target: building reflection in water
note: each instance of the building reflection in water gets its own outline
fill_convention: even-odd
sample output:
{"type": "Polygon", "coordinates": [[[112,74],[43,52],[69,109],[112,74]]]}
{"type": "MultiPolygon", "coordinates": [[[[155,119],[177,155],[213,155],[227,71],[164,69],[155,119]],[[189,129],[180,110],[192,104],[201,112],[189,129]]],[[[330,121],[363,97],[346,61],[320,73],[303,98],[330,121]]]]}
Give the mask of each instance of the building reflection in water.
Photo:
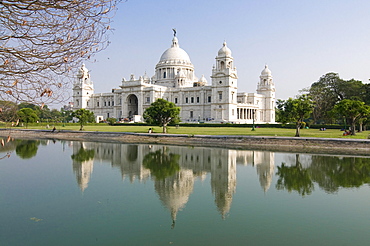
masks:
{"type": "Polygon", "coordinates": [[[72,160],[72,163],[73,171],[76,176],[77,182],[81,190],[84,191],[88,186],[93,169],[94,155],[94,150],[87,147],[88,144],[86,143],[81,142],[81,143],[74,142],[73,146],[72,144],[74,154],[71,156],[72,160]]]}
{"type": "MultiPolygon", "coordinates": [[[[82,149],[93,151],[94,155],[93,158],[82,159],[80,162],[73,160],[73,169],[78,183],[82,191],[87,188],[93,168],[93,161],[109,162],[113,168],[119,169],[123,179],[128,178],[132,183],[135,179],[143,182],[150,178],[154,179],[154,188],[157,193],[162,204],[170,211],[174,226],[178,212],[185,207],[193,190],[195,179],[205,180],[207,174],[210,174],[211,187],[217,209],[224,219],[229,212],[231,207],[233,196],[236,190],[236,165],[250,165],[255,166],[259,177],[260,184],[264,192],[269,189],[274,172],[274,153],[269,152],[242,150],[235,150],[212,148],[193,148],[177,146],[166,146],[166,154],[177,155],[176,161],[180,168],[175,174],[161,178],[157,178],[151,174],[150,169],[144,167],[143,163],[144,157],[162,150],[164,155],[164,146],[154,145],[134,145],[110,143],[84,142],[72,142],[74,156],[82,149]]],[[[157,158],[156,161],[160,162],[164,158],[157,158]]]]}

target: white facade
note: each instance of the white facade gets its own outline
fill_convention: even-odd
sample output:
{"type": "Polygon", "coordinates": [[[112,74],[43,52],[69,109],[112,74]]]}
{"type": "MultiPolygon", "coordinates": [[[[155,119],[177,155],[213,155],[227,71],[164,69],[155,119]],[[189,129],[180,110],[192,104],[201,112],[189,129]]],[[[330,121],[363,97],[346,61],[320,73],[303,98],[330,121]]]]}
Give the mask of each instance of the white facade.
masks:
{"type": "Polygon", "coordinates": [[[275,123],[275,88],[271,72],[266,65],[261,73],[260,80],[257,85],[257,93],[250,93],[238,92],[237,85],[238,81],[237,70],[230,50],[225,41],[216,58],[216,65],[213,66],[210,86],[204,76],[199,79],[195,76],[194,67],[187,53],[179,47],[178,38],[174,36],[171,47],[163,53],[155,68],[155,74],[150,78],[145,74],[137,78],[132,74],[129,80],[122,79],[122,83],[117,90],[113,88],[111,92],[94,94],[94,90],[88,70],[83,64],[79,71],[73,89],[73,99],[74,109],[85,108],[92,111],[100,119],[113,118],[135,120],[141,119],[144,112],[156,99],[161,98],[174,103],[181,108],[180,117],[182,122],[239,123],[252,123],[254,118],[255,123],[275,123]]]}

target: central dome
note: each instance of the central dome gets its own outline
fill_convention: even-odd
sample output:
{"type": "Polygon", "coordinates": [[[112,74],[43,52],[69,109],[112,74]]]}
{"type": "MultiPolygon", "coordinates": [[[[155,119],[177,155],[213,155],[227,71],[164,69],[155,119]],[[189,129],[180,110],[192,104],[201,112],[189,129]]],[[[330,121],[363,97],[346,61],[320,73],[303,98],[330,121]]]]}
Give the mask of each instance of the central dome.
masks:
{"type": "Polygon", "coordinates": [[[189,56],[184,50],[179,47],[178,42],[178,40],[175,36],[172,41],[172,46],[163,53],[160,59],[160,62],[173,61],[179,61],[189,63],[191,63],[189,56]]]}

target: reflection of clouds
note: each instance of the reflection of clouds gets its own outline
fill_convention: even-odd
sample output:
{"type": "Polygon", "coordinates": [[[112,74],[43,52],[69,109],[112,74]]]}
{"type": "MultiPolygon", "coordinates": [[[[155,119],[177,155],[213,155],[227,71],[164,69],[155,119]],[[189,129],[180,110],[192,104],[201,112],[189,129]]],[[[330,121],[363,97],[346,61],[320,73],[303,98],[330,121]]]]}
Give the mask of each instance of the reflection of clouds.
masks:
{"type": "MultiPolygon", "coordinates": [[[[179,155],[178,165],[180,166],[180,171],[173,175],[162,180],[154,180],[154,187],[162,204],[171,212],[172,219],[175,220],[177,215],[186,205],[193,190],[195,179],[198,178],[203,182],[209,173],[211,177],[211,187],[217,209],[224,219],[230,211],[234,194],[236,190],[236,165],[249,165],[256,166],[258,177],[259,175],[260,184],[265,192],[269,189],[273,175],[274,165],[274,153],[257,151],[241,150],[233,150],[213,148],[193,148],[178,146],[166,146],[167,154],[172,154],[179,155]]],[[[88,149],[94,149],[95,153],[94,161],[109,162],[115,168],[119,169],[123,179],[129,178],[130,182],[137,180],[144,182],[150,178],[150,170],[143,167],[143,159],[147,154],[156,152],[164,147],[157,145],[134,145],[111,143],[85,142],[84,147],[88,149]]],[[[93,163],[91,159],[91,163],[86,163],[75,171],[78,183],[82,190],[86,189],[93,167],[93,163]]]]}

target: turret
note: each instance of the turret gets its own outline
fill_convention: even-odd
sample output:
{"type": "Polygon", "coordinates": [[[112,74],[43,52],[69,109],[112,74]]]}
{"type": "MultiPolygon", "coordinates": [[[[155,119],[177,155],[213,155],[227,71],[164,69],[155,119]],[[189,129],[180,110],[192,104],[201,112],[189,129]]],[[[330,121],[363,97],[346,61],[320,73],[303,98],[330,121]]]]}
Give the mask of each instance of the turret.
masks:
{"type": "Polygon", "coordinates": [[[273,80],[272,74],[267,65],[265,65],[265,67],[262,71],[260,76],[260,80],[257,86],[257,93],[265,96],[264,102],[264,111],[263,116],[264,114],[264,119],[260,119],[263,121],[273,123],[275,122],[275,105],[276,101],[275,92],[275,86],[273,80]]]}
{"type": "Polygon", "coordinates": [[[229,121],[233,121],[237,119],[236,111],[237,107],[237,71],[235,66],[234,68],[234,60],[231,54],[231,50],[227,46],[225,41],[222,48],[218,51],[218,55],[216,58],[216,66],[213,67],[212,72],[212,93],[213,97],[211,109],[212,118],[213,118],[217,121],[222,121],[225,119],[229,119],[229,121]]]}
{"type": "Polygon", "coordinates": [[[73,109],[89,108],[89,107],[93,105],[89,105],[89,101],[90,97],[94,94],[94,91],[93,84],[90,77],[89,71],[85,66],[83,63],[77,73],[75,82],[73,88],[73,109]]]}

